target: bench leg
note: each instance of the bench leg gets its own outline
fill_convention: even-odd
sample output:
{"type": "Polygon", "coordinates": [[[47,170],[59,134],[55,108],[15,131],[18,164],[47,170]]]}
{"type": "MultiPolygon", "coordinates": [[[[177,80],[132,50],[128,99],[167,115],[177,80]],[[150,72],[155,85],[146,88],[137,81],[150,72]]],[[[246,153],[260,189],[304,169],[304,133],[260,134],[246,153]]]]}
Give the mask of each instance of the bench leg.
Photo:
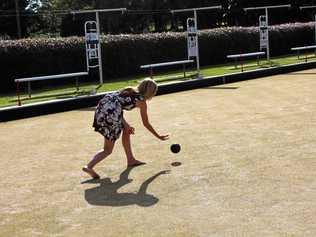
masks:
{"type": "Polygon", "coordinates": [[[259,60],[259,56],[257,56],[257,63],[258,67],[260,64],[259,60]]]}
{"type": "Polygon", "coordinates": [[[21,106],[20,93],[20,89],[19,80],[17,83],[17,92],[18,102],[18,106],[21,106]]]}
{"type": "Polygon", "coordinates": [[[31,84],[29,80],[28,82],[28,93],[30,99],[31,97],[31,84]]]}
{"type": "Polygon", "coordinates": [[[183,64],[183,68],[184,78],[186,78],[186,69],[185,64],[183,64]]]}
{"type": "Polygon", "coordinates": [[[239,68],[237,66],[237,58],[235,58],[234,61],[235,65],[235,69],[239,68]]]}
{"type": "Polygon", "coordinates": [[[150,68],[150,78],[153,78],[153,68],[150,68]]]}
{"type": "Polygon", "coordinates": [[[243,61],[241,59],[241,72],[245,71],[244,70],[243,65],[243,61]]]}
{"type": "Polygon", "coordinates": [[[76,91],[79,92],[79,86],[78,77],[76,77],[76,91]]]}

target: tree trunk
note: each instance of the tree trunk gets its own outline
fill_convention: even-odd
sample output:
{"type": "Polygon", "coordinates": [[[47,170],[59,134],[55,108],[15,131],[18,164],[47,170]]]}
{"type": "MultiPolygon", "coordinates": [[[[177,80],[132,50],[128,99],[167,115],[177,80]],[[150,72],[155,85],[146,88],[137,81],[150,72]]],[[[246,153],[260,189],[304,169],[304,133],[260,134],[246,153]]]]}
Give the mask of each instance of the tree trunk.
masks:
{"type": "Polygon", "coordinates": [[[21,27],[20,16],[19,7],[18,0],[15,0],[16,15],[17,29],[17,35],[19,40],[22,36],[21,35],[21,27]]]}

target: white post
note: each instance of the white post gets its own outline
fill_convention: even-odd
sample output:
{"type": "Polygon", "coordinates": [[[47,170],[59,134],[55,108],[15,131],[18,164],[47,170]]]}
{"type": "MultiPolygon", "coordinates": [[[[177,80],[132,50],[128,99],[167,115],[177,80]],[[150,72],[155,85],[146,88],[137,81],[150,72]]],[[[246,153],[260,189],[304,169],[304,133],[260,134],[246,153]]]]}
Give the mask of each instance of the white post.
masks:
{"type": "Polygon", "coordinates": [[[99,36],[100,37],[98,43],[98,56],[99,72],[99,76],[100,84],[103,84],[103,75],[102,62],[101,45],[101,41],[100,26],[99,13],[97,10],[96,15],[97,29],[97,33],[99,36]]]}
{"type": "Polygon", "coordinates": [[[270,6],[254,7],[244,8],[244,11],[256,10],[260,10],[264,9],[265,10],[266,20],[267,25],[268,29],[267,33],[268,35],[267,54],[267,59],[269,62],[270,64],[270,54],[269,37],[269,28],[268,13],[268,9],[285,8],[289,8],[292,6],[289,4],[285,5],[282,5],[270,6]]]}
{"type": "Polygon", "coordinates": [[[200,78],[200,66],[199,53],[198,32],[197,16],[197,12],[198,11],[194,10],[194,15],[195,23],[197,31],[196,38],[196,60],[197,68],[198,78],[200,78]]]}
{"type": "Polygon", "coordinates": [[[85,14],[94,13],[96,14],[97,32],[97,33],[100,37],[98,44],[98,58],[99,70],[100,84],[103,84],[103,73],[102,64],[101,45],[101,40],[100,27],[99,12],[107,13],[112,12],[123,12],[127,10],[126,8],[117,8],[115,9],[99,9],[87,10],[71,11],[72,14],[85,14]]]}
{"type": "Polygon", "coordinates": [[[314,25],[315,30],[314,35],[315,33],[315,45],[316,43],[316,14],[315,17],[315,22],[314,20],[315,27],[314,25]]]}
{"type": "MultiPolygon", "coordinates": [[[[181,9],[172,10],[170,11],[172,14],[182,12],[194,12],[194,16],[196,27],[197,28],[198,28],[197,21],[197,11],[207,10],[222,9],[222,6],[220,5],[216,6],[206,7],[197,8],[181,9]]],[[[196,51],[196,59],[198,78],[201,78],[200,67],[199,53],[198,38],[198,29],[197,31],[197,39],[196,46],[197,44],[196,51]]]]}
{"type": "MultiPolygon", "coordinates": [[[[86,61],[87,67],[87,71],[88,73],[90,69],[89,66],[89,56],[88,47],[89,47],[88,45],[87,38],[85,39],[86,51],[86,61]]],[[[88,25],[87,21],[84,25],[84,32],[86,38],[87,36],[87,32],[88,34],[87,27],[87,23],[88,25]]]]}
{"type": "Polygon", "coordinates": [[[268,8],[265,8],[266,19],[267,29],[268,27],[267,34],[268,38],[267,42],[267,46],[266,50],[267,54],[267,60],[269,63],[270,65],[270,48],[269,44],[270,46],[269,40],[270,42],[269,37],[269,25],[268,12],[268,8]]]}

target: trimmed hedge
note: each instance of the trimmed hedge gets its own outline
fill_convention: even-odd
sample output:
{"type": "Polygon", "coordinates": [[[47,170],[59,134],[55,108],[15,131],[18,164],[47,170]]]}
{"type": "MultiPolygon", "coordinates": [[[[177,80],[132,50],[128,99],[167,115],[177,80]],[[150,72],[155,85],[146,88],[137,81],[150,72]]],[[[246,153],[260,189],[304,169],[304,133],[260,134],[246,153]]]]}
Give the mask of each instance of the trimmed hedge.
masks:
{"type": "MultiPolygon", "coordinates": [[[[14,79],[17,78],[46,75],[76,72],[86,70],[85,56],[85,43],[83,37],[71,37],[67,38],[33,39],[18,40],[16,41],[4,40],[0,41],[0,61],[1,69],[0,92],[14,91],[15,87],[14,79]]],[[[137,74],[143,72],[139,69],[140,65],[168,61],[181,60],[186,58],[186,33],[163,33],[132,35],[108,35],[102,38],[103,67],[105,80],[137,74]]],[[[226,55],[230,54],[251,52],[259,50],[259,35],[257,27],[232,27],[228,28],[221,28],[201,31],[199,35],[200,61],[202,66],[222,63],[227,62],[226,55]]],[[[270,31],[271,56],[276,56],[290,53],[290,47],[314,44],[314,23],[296,23],[273,26],[270,31]]],[[[87,80],[98,81],[96,73],[87,80]]],[[[48,81],[36,84],[38,86],[47,85],[48,81]]],[[[69,83],[69,80],[58,80],[62,83],[69,83]]]]}

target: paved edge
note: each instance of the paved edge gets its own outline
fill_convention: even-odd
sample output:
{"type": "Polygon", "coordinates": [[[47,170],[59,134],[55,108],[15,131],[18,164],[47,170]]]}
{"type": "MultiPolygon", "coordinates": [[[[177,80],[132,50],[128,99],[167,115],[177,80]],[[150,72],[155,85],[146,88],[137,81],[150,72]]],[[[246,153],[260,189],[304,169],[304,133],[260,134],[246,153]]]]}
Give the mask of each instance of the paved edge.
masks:
{"type": "MultiPolygon", "coordinates": [[[[260,78],[275,75],[310,69],[316,68],[316,62],[308,62],[306,63],[301,63],[265,69],[260,69],[252,71],[236,73],[204,78],[202,79],[196,79],[180,82],[175,82],[159,85],[159,87],[157,95],[160,95],[205,87],[219,85],[260,78]]],[[[0,108],[0,122],[8,121],[43,115],[73,110],[83,108],[95,106],[99,100],[103,97],[106,92],[94,95],[82,96],[75,98],[61,100],[57,100],[26,105],[9,107],[5,108],[0,108]]]]}

